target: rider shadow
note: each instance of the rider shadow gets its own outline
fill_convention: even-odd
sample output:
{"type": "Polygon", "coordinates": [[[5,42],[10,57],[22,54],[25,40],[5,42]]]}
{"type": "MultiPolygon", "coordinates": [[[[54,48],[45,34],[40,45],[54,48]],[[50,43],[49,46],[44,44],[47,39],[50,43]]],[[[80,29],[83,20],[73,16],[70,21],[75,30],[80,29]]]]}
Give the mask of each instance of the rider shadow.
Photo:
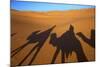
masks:
{"type": "Polygon", "coordinates": [[[55,27],[54,25],[53,27],[52,27],[47,30],[40,33],[38,33],[39,31],[32,32],[32,34],[26,39],[29,41],[20,47],[16,49],[11,52],[13,54],[11,56],[13,57],[14,56],[20,51],[27,46],[28,46],[28,44],[34,43],[38,42],[39,43],[35,45],[25,57],[25,58],[21,60],[21,62],[17,65],[20,66],[31,54],[31,53],[35,51],[36,49],[36,51],[31,60],[32,61],[29,61],[28,65],[31,65],[34,60],[36,57],[38,53],[43,46],[45,42],[49,36],[51,32],[55,27]]]}
{"type": "Polygon", "coordinates": [[[95,48],[95,30],[92,29],[91,31],[91,35],[90,39],[85,36],[85,35],[80,32],[76,34],[85,42],[88,43],[91,47],[95,48]]]}
{"type": "Polygon", "coordinates": [[[55,61],[59,52],[61,51],[61,62],[64,63],[65,63],[65,58],[69,59],[68,58],[68,55],[73,53],[72,52],[72,51],[76,52],[77,56],[78,62],[81,62],[88,61],[84,53],[80,42],[76,37],[74,32],[74,28],[71,24],[69,30],[64,33],[59,37],[57,39],[57,37],[56,33],[51,34],[50,44],[51,43],[55,48],[56,46],[56,51],[51,62],[53,64],[55,61]]]}

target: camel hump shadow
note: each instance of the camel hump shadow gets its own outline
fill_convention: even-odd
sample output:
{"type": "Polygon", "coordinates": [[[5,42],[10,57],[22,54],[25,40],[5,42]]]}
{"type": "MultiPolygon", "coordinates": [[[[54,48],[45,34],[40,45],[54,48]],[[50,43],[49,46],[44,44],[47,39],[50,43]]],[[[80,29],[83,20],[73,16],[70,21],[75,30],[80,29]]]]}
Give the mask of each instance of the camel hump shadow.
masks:
{"type": "Polygon", "coordinates": [[[85,55],[80,42],[77,38],[74,31],[74,27],[71,25],[70,24],[69,30],[68,30],[61,35],[61,36],[57,38],[57,34],[56,33],[52,33],[51,36],[50,43],[54,46],[52,47],[56,47],[56,51],[54,55],[51,63],[54,63],[55,59],[57,56],[57,54],[60,52],[56,52],[60,50],[62,51],[62,59],[63,57],[62,62],[66,61],[65,60],[64,54],[65,54],[67,59],[69,57],[67,56],[73,52],[71,51],[75,51],[76,52],[78,61],[82,61],[80,62],[85,61],[87,61],[87,59],[85,55]],[[56,57],[55,58],[55,56],[56,56],[56,57]]]}

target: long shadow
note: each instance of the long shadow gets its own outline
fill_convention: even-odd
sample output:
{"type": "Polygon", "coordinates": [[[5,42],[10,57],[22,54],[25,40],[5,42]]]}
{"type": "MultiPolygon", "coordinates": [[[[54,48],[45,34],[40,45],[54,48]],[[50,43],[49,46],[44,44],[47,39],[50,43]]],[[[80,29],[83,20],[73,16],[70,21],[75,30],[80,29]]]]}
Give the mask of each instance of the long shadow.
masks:
{"type": "Polygon", "coordinates": [[[45,42],[49,36],[51,32],[56,26],[54,26],[49,29],[43,32],[38,35],[38,42],[40,43],[36,44],[39,46],[37,46],[37,50],[29,63],[29,65],[32,64],[32,63],[40,50],[43,46],[45,42]]]}
{"type": "Polygon", "coordinates": [[[80,32],[76,34],[85,42],[88,43],[91,47],[95,48],[95,30],[92,29],[91,31],[91,35],[90,39],[85,36],[85,35],[80,32]]]}
{"type": "Polygon", "coordinates": [[[34,55],[33,53],[33,56],[31,60],[32,61],[29,61],[28,65],[32,64],[32,63],[36,57],[38,53],[43,46],[45,42],[49,36],[51,32],[55,27],[55,26],[52,27],[47,30],[40,33],[38,33],[39,31],[34,32],[26,39],[29,40],[27,43],[16,49],[11,52],[15,52],[12,56],[16,55],[16,54],[29,44],[32,43],[36,43],[37,42],[39,43],[35,45],[30,52],[26,55],[24,59],[22,59],[20,63],[17,65],[20,66],[28,57],[29,56],[30,56],[32,52],[34,52],[35,49],[36,51],[34,55]]]}
{"type": "Polygon", "coordinates": [[[36,38],[37,40],[37,33],[40,31],[34,31],[36,32],[32,32],[32,34],[27,38],[28,42],[21,46],[11,51],[11,57],[13,57],[20,51],[27,46],[29,46],[27,45],[33,43],[37,42],[36,38]]]}
{"type": "Polygon", "coordinates": [[[74,28],[71,24],[69,30],[62,34],[63,35],[57,38],[56,32],[55,34],[54,32],[51,36],[50,42],[55,48],[56,46],[56,51],[51,62],[52,65],[55,61],[59,52],[61,51],[61,62],[64,63],[65,63],[65,58],[69,59],[68,58],[68,55],[72,53],[72,51],[75,51],[77,55],[77,58],[79,62],[88,61],[84,53],[80,42],[76,37],[74,32],[74,28]]]}

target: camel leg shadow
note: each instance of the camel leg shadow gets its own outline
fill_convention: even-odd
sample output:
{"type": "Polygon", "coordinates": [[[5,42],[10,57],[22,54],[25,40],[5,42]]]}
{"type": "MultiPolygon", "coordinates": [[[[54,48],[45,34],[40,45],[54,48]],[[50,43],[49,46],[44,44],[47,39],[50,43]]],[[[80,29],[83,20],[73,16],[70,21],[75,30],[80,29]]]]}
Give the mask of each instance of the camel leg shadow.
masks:
{"type": "Polygon", "coordinates": [[[55,61],[59,52],[60,52],[60,49],[56,49],[56,51],[51,62],[51,64],[54,64],[55,61]]]}
{"type": "Polygon", "coordinates": [[[77,49],[75,50],[77,51],[75,51],[77,55],[78,62],[81,62],[88,61],[88,60],[85,55],[85,53],[84,53],[82,48],[81,47],[77,49]]]}
{"type": "Polygon", "coordinates": [[[29,54],[30,56],[32,52],[36,49],[38,45],[37,45],[32,48],[32,49],[25,57],[18,65],[19,67],[29,56],[29,54]]]}
{"type": "Polygon", "coordinates": [[[11,52],[11,57],[13,57],[19,52],[26,47],[29,43],[28,41],[27,43],[16,49],[12,51],[11,52]]]}

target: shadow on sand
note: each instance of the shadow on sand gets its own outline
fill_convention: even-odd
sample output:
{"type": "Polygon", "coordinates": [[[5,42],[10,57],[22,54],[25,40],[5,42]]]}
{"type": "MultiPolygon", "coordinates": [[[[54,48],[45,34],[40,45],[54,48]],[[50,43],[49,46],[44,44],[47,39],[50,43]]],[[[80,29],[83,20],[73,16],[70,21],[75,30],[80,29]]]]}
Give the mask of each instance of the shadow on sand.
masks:
{"type": "Polygon", "coordinates": [[[43,46],[45,42],[49,36],[51,32],[55,27],[55,26],[52,27],[47,30],[40,33],[37,33],[41,31],[38,31],[32,32],[31,36],[30,34],[29,37],[26,39],[29,41],[20,47],[16,49],[11,51],[12,55],[11,53],[11,57],[15,56],[17,53],[27,46],[28,46],[28,44],[34,43],[38,42],[39,43],[35,45],[25,57],[25,58],[21,60],[21,62],[17,65],[19,66],[29,57],[27,56],[31,56],[29,55],[36,50],[36,51],[31,60],[32,61],[29,61],[28,65],[31,65],[34,60],[36,57],[38,53],[43,46]]]}
{"type": "Polygon", "coordinates": [[[95,48],[95,30],[92,29],[91,31],[91,35],[90,39],[85,36],[85,35],[80,32],[76,34],[85,42],[88,43],[91,47],[95,48]]]}
{"type": "Polygon", "coordinates": [[[14,37],[12,36],[16,35],[16,33],[12,33],[11,36],[14,37]]]}
{"type": "MultiPolygon", "coordinates": [[[[18,63],[18,66],[22,65],[27,58],[31,55],[32,55],[32,57],[28,64],[29,65],[33,64],[32,63],[35,59],[40,50],[43,46],[45,42],[49,36],[49,34],[51,38],[50,37],[50,42],[48,43],[52,44],[53,47],[56,47],[56,50],[52,59],[51,64],[54,64],[57,57],[61,50],[61,62],[64,63],[65,63],[65,58],[69,59],[68,58],[69,53],[71,55],[73,51],[76,53],[78,62],[82,62],[87,61],[89,60],[87,59],[83,50],[80,42],[76,36],[75,32],[74,31],[74,27],[71,25],[70,24],[69,30],[68,30],[65,32],[59,37],[58,38],[56,33],[53,33],[50,35],[51,32],[56,26],[54,26],[45,31],[42,32],[38,31],[32,32],[32,34],[27,37],[28,42],[24,44],[18,48],[15,48],[17,49],[11,51],[11,57],[13,57],[19,52],[27,46],[32,43],[37,43],[37,42],[39,43],[32,47],[32,48],[28,54],[18,63]],[[34,53],[34,54],[31,53],[35,52],[34,53]]],[[[85,42],[88,43],[91,47],[95,48],[95,30],[91,30],[91,37],[90,39],[88,38],[82,33],[80,32],[76,34],[85,42]]],[[[12,34],[13,37],[15,34],[12,34]]]]}
{"type": "Polygon", "coordinates": [[[56,50],[55,53],[51,62],[53,64],[55,61],[59,52],[61,51],[61,62],[64,63],[65,63],[65,58],[69,59],[68,58],[68,55],[73,53],[72,52],[72,51],[76,52],[77,56],[77,58],[79,62],[88,61],[84,53],[80,42],[76,37],[74,32],[74,28],[71,24],[69,30],[64,33],[59,37],[57,39],[57,37],[56,33],[51,34],[50,44],[51,43],[55,48],[56,46],[56,50]]]}

